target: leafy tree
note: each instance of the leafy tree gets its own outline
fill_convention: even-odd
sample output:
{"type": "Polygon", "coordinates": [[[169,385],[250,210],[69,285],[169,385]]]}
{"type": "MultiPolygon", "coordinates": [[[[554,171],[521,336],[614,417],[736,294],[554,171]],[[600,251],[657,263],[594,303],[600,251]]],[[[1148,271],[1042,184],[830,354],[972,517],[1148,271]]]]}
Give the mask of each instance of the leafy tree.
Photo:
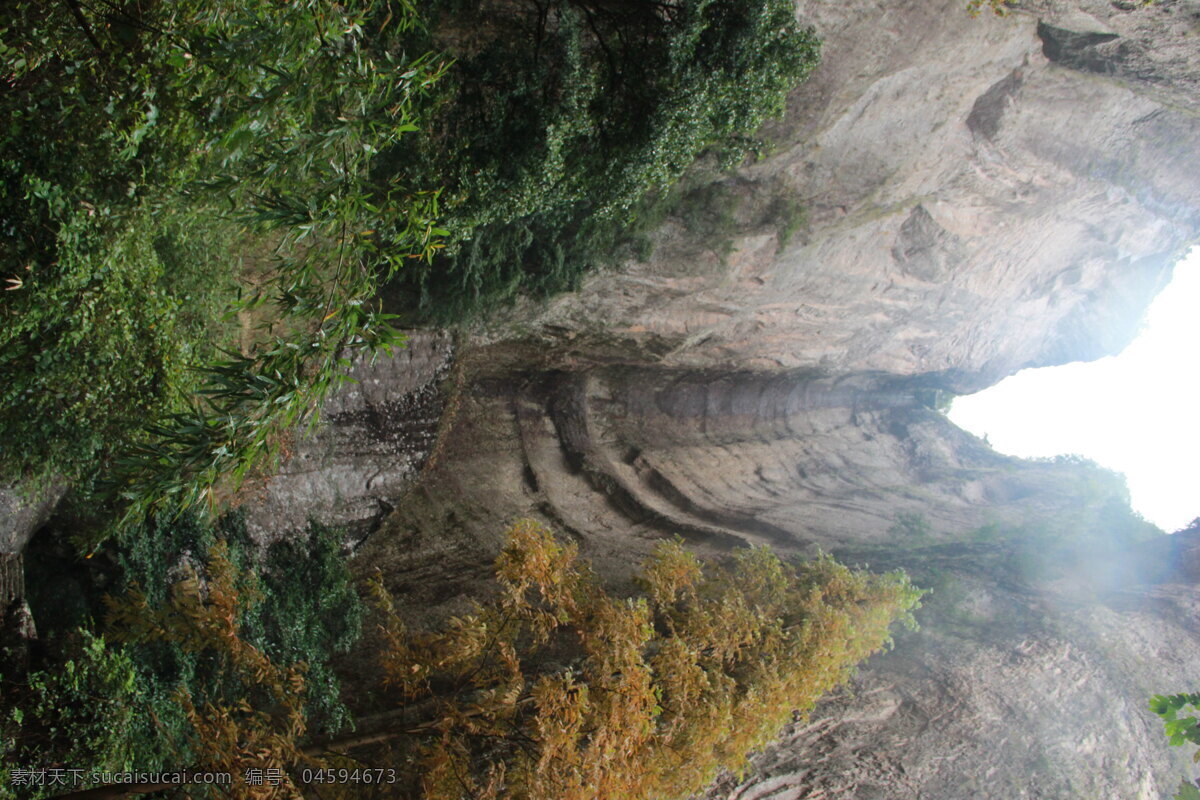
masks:
{"type": "Polygon", "coordinates": [[[245,636],[258,645],[277,663],[304,663],[306,667],[305,715],[309,729],[315,733],[332,734],[352,727],[352,719],[340,696],[341,683],[333,668],[334,658],[349,652],[360,637],[364,607],[345,561],[342,530],[311,522],[305,535],[272,543],[266,552],[259,581],[263,599],[247,616],[245,636]]]}
{"type": "Polygon", "coordinates": [[[455,85],[421,143],[429,155],[414,163],[403,150],[380,161],[384,168],[419,177],[422,163],[439,165],[449,246],[426,267],[397,276],[403,296],[437,319],[448,319],[468,308],[522,291],[547,292],[571,287],[586,268],[607,263],[626,251],[627,231],[702,153],[712,151],[723,166],[731,166],[758,147],[753,135],[767,118],[782,111],[786,95],[815,67],[820,53],[816,35],[797,25],[790,0],[688,0],[636,3],[601,0],[524,0],[501,4],[445,4],[433,27],[450,41],[467,29],[489,31],[484,41],[456,48],[457,60],[448,77],[455,85]]]}
{"type": "Polygon", "coordinates": [[[558,545],[546,529],[525,520],[509,530],[509,545],[497,561],[500,596],[438,633],[413,635],[400,623],[378,581],[375,592],[384,611],[387,646],[380,658],[386,683],[399,693],[407,707],[422,708],[425,722],[411,725],[393,757],[418,758],[424,798],[499,797],[555,800],[686,797],[706,784],[720,768],[741,769],[747,752],[768,742],[796,712],[806,713],[821,695],[846,678],[861,659],[889,643],[888,626],[898,619],[909,623],[920,594],[900,572],[879,577],[852,571],[824,557],[794,569],[764,549],[741,551],[725,566],[705,565],[676,543],[664,543],[642,571],[643,598],[618,598],[606,593],[576,557],[575,547],[558,545]]]}
{"type": "MultiPolygon", "coordinates": [[[[1164,732],[1168,736],[1170,745],[1181,746],[1187,743],[1200,746],[1200,714],[1187,712],[1200,712],[1200,694],[1153,695],[1149,701],[1150,710],[1162,718],[1164,723],[1164,732]]],[[[1194,783],[1183,779],[1174,800],[1200,800],[1200,791],[1194,783]]],[[[1200,749],[1193,754],[1193,760],[1200,763],[1200,749]]]]}
{"type": "Polygon", "coordinates": [[[0,474],[9,479],[51,473],[87,480],[100,460],[123,457],[112,481],[133,505],[129,520],[164,502],[193,501],[229,491],[340,379],[352,351],[392,347],[403,341],[372,301],[378,280],[411,260],[430,257],[436,245],[437,194],[370,178],[373,155],[416,129],[416,105],[442,73],[440,61],[406,54],[400,41],[421,21],[413,8],[372,0],[275,3],[267,0],[184,0],[168,3],[10,3],[0,24],[0,113],[8,122],[0,137],[0,269],[8,283],[0,303],[0,474]],[[262,322],[263,328],[239,343],[228,320],[235,312],[262,322]],[[255,280],[247,292],[237,282],[249,271],[255,280]]]}
{"type": "MultiPolygon", "coordinates": [[[[40,669],[25,675],[0,675],[0,766],[0,799],[16,797],[12,770],[22,765],[34,765],[42,769],[70,769],[85,764],[98,770],[115,771],[148,768],[147,758],[156,755],[150,740],[133,734],[149,727],[145,693],[137,682],[137,672],[128,656],[87,631],[78,631],[71,639],[64,658],[52,669],[40,669]]],[[[31,787],[24,796],[32,798],[47,796],[55,787],[31,787]]]]}
{"type": "MultiPolygon", "coordinates": [[[[10,658],[0,685],[0,739],[10,749],[4,762],[16,767],[79,768],[101,772],[177,770],[204,761],[206,751],[198,745],[219,732],[199,726],[216,724],[222,709],[234,714],[242,700],[268,716],[267,727],[279,726],[289,715],[263,679],[262,661],[250,662],[244,653],[258,651],[269,665],[293,666],[304,678],[304,692],[295,692],[295,682],[284,683],[309,736],[329,736],[352,728],[331,663],[359,638],[362,605],[343,559],[338,532],[315,524],[293,540],[261,550],[253,546],[238,515],[229,515],[216,525],[186,511],[146,527],[125,547],[111,546],[98,558],[109,564],[105,585],[132,590],[120,601],[109,601],[139,621],[133,625],[115,620],[105,641],[89,633],[87,615],[61,621],[60,626],[85,625],[66,636],[45,630],[29,669],[10,658]],[[231,654],[227,642],[213,639],[214,624],[244,644],[231,654]]],[[[42,622],[41,608],[56,600],[44,589],[31,598],[42,622]]],[[[36,797],[38,788],[25,786],[25,796],[36,797]]],[[[41,791],[64,790],[63,786],[41,786],[41,791]]],[[[42,574],[62,564],[46,563],[42,574]]],[[[254,721],[236,717],[237,726],[254,721]]]]}
{"type": "Polygon", "coordinates": [[[111,624],[125,643],[167,641],[219,663],[236,680],[227,695],[200,703],[183,688],[177,698],[187,717],[187,761],[197,770],[280,769],[291,777],[276,787],[255,787],[235,780],[232,797],[294,796],[302,766],[318,774],[351,754],[385,764],[398,783],[387,790],[427,798],[521,798],[553,800],[686,797],[709,781],[719,768],[739,769],[748,751],[767,743],[782,726],[849,675],[858,661],[889,643],[889,625],[898,620],[911,625],[920,594],[901,573],[875,575],[849,570],[826,557],[793,568],[763,549],[743,550],[724,565],[704,564],[676,543],[664,543],[643,568],[643,597],[621,598],[604,591],[570,546],[560,545],[543,527],[525,520],[510,528],[508,545],[496,562],[498,595],[437,632],[407,631],[378,579],[372,589],[381,617],[380,684],[399,705],[395,710],[360,718],[355,733],[310,739],[301,700],[308,686],[303,664],[282,665],[247,640],[239,607],[255,602],[257,587],[236,571],[221,543],[214,547],[207,569],[176,585],[165,604],[157,607],[138,589],[111,604],[111,624]]]}
{"type": "MultiPolygon", "coordinates": [[[[172,743],[181,756],[187,754],[192,771],[228,771],[240,776],[248,769],[284,770],[301,761],[300,741],[307,728],[304,712],[305,664],[278,665],[263,650],[250,643],[243,634],[243,606],[253,606],[261,599],[255,581],[233,567],[225,542],[215,544],[203,576],[195,572],[172,589],[170,601],[162,606],[152,605],[137,586],[124,597],[110,601],[109,625],[118,641],[135,644],[172,643],[188,653],[205,654],[218,662],[220,669],[238,683],[235,690],[198,703],[186,686],[179,689],[175,697],[186,719],[185,740],[172,743]]],[[[256,787],[236,783],[238,797],[295,797],[297,790],[289,777],[278,786],[256,787]]]]}
{"type": "MultiPolygon", "coordinates": [[[[215,523],[192,511],[173,516],[163,515],[131,537],[128,545],[115,549],[121,568],[120,582],[144,594],[148,607],[165,608],[182,574],[208,563],[219,545],[235,573],[254,576],[250,602],[238,603],[239,635],[278,664],[305,663],[308,687],[302,708],[310,731],[327,735],[350,726],[349,714],[340,697],[341,683],[332,668],[333,659],[349,650],[360,635],[363,607],[344,559],[339,530],[311,522],[307,530],[261,550],[249,540],[242,517],[234,511],[215,523]]],[[[236,692],[238,686],[230,684],[228,673],[171,639],[135,642],[127,648],[138,669],[141,682],[162,701],[161,721],[176,729],[186,725],[170,698],[180,688],[202,701],[236,692]]]]}
{"type": "Polygon", "coordinates": [[[917,541],[928,540],[931,534],[931,527],[927,518],[919,512],[901,512],[896,515],[894,523],[889,529],[890,535],[917,541]]]}

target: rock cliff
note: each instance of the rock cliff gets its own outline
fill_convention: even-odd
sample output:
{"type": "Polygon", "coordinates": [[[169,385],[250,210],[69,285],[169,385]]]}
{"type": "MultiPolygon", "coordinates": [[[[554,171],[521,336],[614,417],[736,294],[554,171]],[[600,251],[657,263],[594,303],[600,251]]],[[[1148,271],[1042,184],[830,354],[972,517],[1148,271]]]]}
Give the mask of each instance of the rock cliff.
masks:
{"type": "Polygon", "coordinates": [[[922,633],[902,639],[894,651],[871,661],[847,689],[824,701],[809,721],[792,726],[778,743],[757,757],[745,781],[728,776],[709,791],[711,800],[780,800],[798,798],[1168,798],[1189,767],[1164,745],[1160,722],[1145,709],[1146,698],[1166,685],[1190,686],[1197,649],[1195,570],[1167,569],[1195,556],[1195,536],[1169,553],[1138,554],[1139,548],[1122,549],[1119,559],[1058,559],[1053,567],[984,542],[910,552],[892,562],[877,553],[872,565],[905,562],[918,581],[935,589],[926,604],[922,633]],[[1114,560],[1124,564],[1118,575],[1111,569],[1114,560]]]}
{"type": "Polygon", "coordinates": [[[764,543],[793,556],[829,549],[844,560],[882,569],[903,566],[933,592],[920,616],[925,630],[904,636],[895,652],[871,661],[851,690],[829,701],[760,759],[747,783],[722,782],[709,798],[965,798],[1165,797],[1186,766],[1173,761],[1157,720],[1144,707],[1149,694],[1189,687],[1200,650],[1194,556],[1185,571],[1180,553],[1148,551],[1168,540],[1130,512],[1120,477],[1073,460],[1033,463],[1001,456],[924,405],[930,392],[918,383],[889,376],[672,372],[648,367],[611,366],[571,372],[536,372],[474,382],[459,395],[458,421],[445,435],[441,459],[358,550],[356,562],[364,572],[379,568],[417,620],[459,612],[486,590],[503,523],[519,516],[536,516],[577,541],[585,555],[611,583],[624,583],[634,565],[664,536],[682,535],[698,551],[715,555],[746,543],[764,543]]]}
{"type": "Polygon", "coordinates": [[[800,17],[814,24],[825,40],[822,67],[792,97],[786,118],[768,128],[774,154],[726,179],[740,226],[726,257],[683,236],[680,224],[667,227],[651,260],[590,280],[582,291],[541,308],[519,307],[494,327],[497,340],[508,341],[517,327],[563,363],[601,358],[647,360],[675,367],[780,370],[818,367],[833,373],[943,374],[956,391],[977,390],[1020,368],[1093,358],[1120,349],[1135,330],[1140,310],[1166,279],[1171,263],[1196,234],[1200,167],[1192,156],[1195,137],[1194,5],[1167,1],[1125,10],[1105,3],[970,17],[958,0],[943,2],[800,3],[800,17]],[[782,199],[799,204],[805,215],[798,231],[783,238],[772,211],[782,199]],[[1092,63],[1122,47],[1124,61],[1092,63]],[[1097,27],[1107,31],[1104,42],[1086,38],[1097,27]]]}
{"type": "Polygon", "coordinates": [[[416,619],[461,611],[486,588],[503,523],[517,516],[538,516],[575,540],[607,579],[619,583],[662,536],[683,535],[695,550],[715,554],[745,543],[769,543],[782,552],[803,555],[821,546],[845,560],[882,569],[903,566],[934,592],[922,613],[923,632],[903,636],[896,651],[872,661],[850,690],[831,699],[760,759],[746,784],[726,780],[709,798],[859,798],[1160,797],[1186,766],[1173,762],[1157,720],[1144,708],[1148,694],[1189,686],[1200,647],[1197,625],[1196,556],[1130,514],[1120,478],[1083,463],[1028,463],[996,454],[924,404],[928,391],[892,377],[674,373],[650,368],[608,367],[575,372],[535,373],[473,383],[459,395],[458,422],[444,435],[442,457],[358,549],[356,562],[364,572],[379,567],[416,619]]]}
{"type": "Polygon", "coordinates": [[[243,488],[248,532],[266,542],[303,527],[311,516],[346,528],[352,540],[368,535],[393,508],[417,474],[418,467],[429,455],[443,408],[437,384],[447,376],[453,352],[452,336],[444,332],[414,332],[394,357],[360,361],[350,373],[351,382],[324,404],[312,435],[299,435],[279,470],[267,482],[243,488]]]}
{"type": "MultiPolygon", "coordinates": [[[[455,612],[484,592],[506,521],[536,516],[575,540],[606,580],[620,585],[659,539],[679,535],[702,554],[765,543],[792,557],[823,550],[880,569],[904,567],[933,592],[919,617],[925,627],[867,665],[853,684],[787,730],[742,779],[724,775],[708,792],[708,800],[1049,798],[1162,798],[1188,769],[1168,747],[1145,701],[1152,692],[1196,690],[1200,644],[1200,549],[1195,532],[1168,539],[1132,516],[1119,478],[1071,460],[1032,463],[999,455],[936,411],[947,395],[979,390],[1022,368],[1096,358],[1122,349],[1181,254],[1200,232],[1200,1],[1020,0],[1004,15],[969,16],[963,0],[799,0],[798,13],[825,39],[822,67],[791,96],[786,115],[765,129],[770,155],[727,176],[696,174],[697,192],[726,204],[727,229],[705,233],[679,211],[656,232],[651,257],[589,278],[577,293],[502,310],[457,343],[441,331],[417,333],[398,357],[356,367],[355,380],[330,401],[313,436],[298,440],[278,475],[241,495],[250,529],[261,541],[285,535],[311,518],[348,527],[357,570],[382,569],[389,586],[418,620],[455,612]]],[[[39,496],[0,486],[0,605],[21,594],[19,552],[62,493],[55,487],[39,496]]]]}
{"type": "Polygon", "coordinates": [[[452,611],[483,590],[505,521],[538,516],[574,538],[607,579],[619,583],[657,540],[676,533],[707,554],[761,542],[798,556],[820,548],[882,568],[902,565],[932,588],[923,629],[868,665],[852,689],[832,698],[761,757],[743,783],[728,777],[712,789],[711,798],[1156,798],[1168,796],[1181,772],[1145,705],[1149,692],[1193,689],[1199,650],[1195,555],[1187,539],[1167,540],[1131,515],[1119,479],[1082,463],[1029,463],[998,455],[934,410],[945,394],[978,390],[1021,368],[1099,357],[1123,348],[1181,252],[1200,235],[1197,3],[1174,0],[1019,4],[1006,17],[968,16],[961,2],[805,2],[798,11],[825,39],[823,66],[791,99],[786,117],[768,128],[772,155],[719,180],[735,224],[727,243],[696,238],[682,219],[667,220],[650,259],[590,278],[576,294],[499,313],[456,354],[462,379],[440,399],[432,389],[449,357],[445,341],[422,344],[415,373],[404,363],[377,366],[326,411],[326,424],[272,483],[250,516],[261,535],[274,535],[306,515],[359,526],[358,567],[381,570],[415,617],[452,611]]]}

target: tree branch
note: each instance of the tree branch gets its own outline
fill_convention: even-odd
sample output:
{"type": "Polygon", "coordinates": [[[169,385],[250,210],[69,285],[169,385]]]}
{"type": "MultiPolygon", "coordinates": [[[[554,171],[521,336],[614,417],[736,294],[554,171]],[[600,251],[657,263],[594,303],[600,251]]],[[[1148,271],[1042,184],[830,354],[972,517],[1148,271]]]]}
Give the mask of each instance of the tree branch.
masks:
{"type": "Polygon", "coordinates": [[[88,40],[99,54],[107,58],[108,55],[85,18],[77,0],[63,0],[65,4],[69,9],[88,40]]]}

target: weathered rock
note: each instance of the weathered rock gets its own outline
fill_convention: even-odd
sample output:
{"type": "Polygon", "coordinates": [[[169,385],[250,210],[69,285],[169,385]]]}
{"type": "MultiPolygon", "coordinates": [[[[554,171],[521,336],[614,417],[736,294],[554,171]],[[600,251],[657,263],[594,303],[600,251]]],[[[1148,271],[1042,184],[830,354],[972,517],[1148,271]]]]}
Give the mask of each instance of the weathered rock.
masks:
{"type": "Polygon", "coordinates": [[[1021,6],[1039,21],[1037,31],[1045,57],[1053,63],[1083,72],[1095,74],[1128,87],[1134,92],[1154,98],[1169,106],[1193,112],[1200,111],[1200,53],[1191,40],[1200,11],[1200,5],[1188,0],[1157,0],[1152,4],[1119,0],[1080,0],[1074,3],[1042,2],[1035,1],[1021,6]]]}
{"type": "Polygon", "coordinates": [[[56,482],[52,482],[35,490],[22,486],[0,486],[0,554],[19,554],[35,531],[46,522],[65,493],[66,485],[56,482]]]}
{"type": "MultiPolygon", "coordinates": [[[[385,534],[366,548],[370,565],[430,561],[425,545],[478,544],[470,556],[484,575],[504,522],[525,515],[540,516],[581,540],[586,555],[629,567],[661,537],[682,534],[700,548],[768,544],[797,552],[853,547],[930,545],[954,540],[984,525],[1017,525],[1040,513],[1109,502],[1124,486],[1093,468],[1055,462],[1035,463],[1000,455],[929,407],[938,391],[925,381],[878,375],[826,377],[811,373],[704,373],[610,366],[578,372],[531,373],[508,380],[481,380],[464,392],[459,420],[447,433],[443,461],[387,523],[385,534]],[[898,520],[923,517],[919,531],[903,529],[897,541],[898,520]]],[[[424,573],[403,581],[404,566],[383,567],[398,583],[440,583],[424,573]]],[[[452,579],[456,564],[434,557],[452,579]]]]}
{"type": "Polygon", "coordinates": [[[651,260],[590,279],[581,292],[541,306],[526,305],[497,320],[488,332],[502,353],[514,339],[534,339],[544,360],[563,366],[615,359],[674,367],[771,370],[820,368],[834,374],[870,371],[904,374],[945,373],[959,392],[982,388],[1020,368],[1093,358],[1121,349],[1136,329],[1141,309],[1166,280],[1173,261],[1200,231],[1200,163],[1196,159],[1196,49],[1187,32],[1190,5],[1158,2],[1125,12],[1096,2],[1089,15],[1055,5],[1041,22],[1033,12],[971,18],[959,0],[926,3],[800,3],[800,19],[813,23],[825,41],[822,67],[792,97],[786,119],[769,127],[775,153],[727,180],[743,225],[727,258],[682,237],[682,226],[667,227],[651,260]],[[1099,74],[1065,58],[1068,49],[1086,62],[1090,28],[1066,46],[1048,30],[1081,31],[1080,16],[1122,32],[1118,40],[1146,56],[1120,75],[1099,74]],[[804,209],[805,222],[783,247],[773,211],[782,197],[804,209]]]}
{"type": "Polygon", "coordinates": [[[0,673],[9,676],[23,676],[28,673],[32,649],[37,639],[37,630],[27,602],[22,598],[14,600],[6,599],[0,607],[0,673]]]}
{"type": "Polygon", "coordinates": [[[312,433],[298,436],[277,473],[265,485],[247,487],[245,506],[248,531],[260,539],[269,540],[304,527],[312,519],[323,524],[343,526],[354,540],[367,536],[394,507],[429,453],[442,409],[442,398],[437,384],[446,374],[454,348],[449,333],[416,333],[392,356],[359,362],[350,373],[352,382],[338,390],[323,407],[319,424],[312,433]]]}
{"type": "Polygon", "coordinates": [[[1189,767],[1179,750],[1164,746],[1161,721],[1145,708],[1149,695],[1193,685],[1200,644],[1196,622],[1200,599],[1194,582],[1156,585],[1133,573],[1117,581],[1092,583],[1092,592],[1080,593],[1072,568],[1052,581],[995,580],[1006,571],[1002,552],[925,553],[913,571],[936,590],[926,603],[922,633],[904,636],[895,651],[871,661],[847,689],[822,702],[810,721],[789,727],[780,741],[755,758],[749,775],[742,782],[726,775],[707,795],[712,800],[791,800],[801,798],[1075,798],[1168,798],[1189,767]]]}

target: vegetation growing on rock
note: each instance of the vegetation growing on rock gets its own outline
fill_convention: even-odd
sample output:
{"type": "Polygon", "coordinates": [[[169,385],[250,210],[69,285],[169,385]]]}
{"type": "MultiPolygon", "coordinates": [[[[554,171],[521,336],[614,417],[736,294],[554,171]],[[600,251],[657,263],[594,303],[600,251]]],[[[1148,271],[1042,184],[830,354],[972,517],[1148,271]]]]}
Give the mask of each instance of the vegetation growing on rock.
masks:
{"type": "MultiPolygon", "coordinates": [[[[740,551],[725,565],[700,562],[677,542],[664,542],[642,569],[644,596],[625,598],[606,592],[570,546],[560,545],[546,528],[524,520],[510,528],[507,546],[496,561],[497,596],[437,631],[411,632],[402,625],[379,581],[373,586],[384,646],[377,654],[379,695],[397,703],[396,710],[358,718],[356,733],[313,736],[306,701],[319,688],[306,664],[250,640],[249,614],[261,596],[254,580],[234,564],[224,542],[214,543],[204,569],[185,576],[158,602],[137,587],[109,603],[111,635],[127,647],[113,652],[94,644],[107,674],[132,675],[128,649],[167,645],[216,671],[202,694],[183,682],[174,693],[183,718],[175,728],[159,727],[163,747],[192,769],[235,773],[231,797],[294,796],[322,770],[339,767],[351,753],[361,765],[384,770],[393,789],[427,798],[684,798],[704,785],[721,768],[739,770],[748,751],[763,745],[797,714],[806,714],[821,695],[848,677],[858,662],[889,644],[892,623],[912,625],[920,594],[901,572],[877,575],[847,569],[826,557],[792,567],[762,548],[740,551]],[[247,770],[280,770],[282,784],[257,787],[237,779],[247,770]]],[[[117,691],[98,685],[129,713],[145,715],[129,676],[117,691]]],[[[129,750],[144,739],[127,738],[118,765],[147,755],[129,750]]],[[[19,753],[30,745],[28,729],[18,729],[9,746],[19,753]]],[[[104,705],[92,711],[59,708],[56,712],[107,719],[104,705]]],[[[56,763],[68,753],[42,749],[43,763],[56,763]]]]}
{"type": "Polygon", "coordinates": [[[5,278],[0,327],[0,479],[21,480],[56,475],[121,496],[129,524],[164,503],[223,502],[339,382],[354,352],[386,350],[403,342],[379,304],[378,287],[390,280],[406,311],[443,319],[514,293],[562,289],[616,244],[647,194],[665,191],[703,151],[715,147],[729,164],[753,149],[753,132],[817,61],[817,39],[797,25],[786,0],[702,0],[638,7],[584,2],[484,4],[469,14],[481,35],[470,47],[454,46],[457,5],[423,8],[380,0],[290,2],[186,0],[177,3],[13,5],[0,27],[0,112],[11,122],[0,136],[0,270],[5,278]]]}
{"type": "Polygon", "coordinates": [[[52,606],[57,602],[54,577],[38,571],[31,577],[46,584],[31,594],[36,615],[50,622],[25,674],[8,668],[15,664],[8,653],[0,683],[0,758],[9,772],[0,772],[0,797],[36,797],[65,790],[62,785],[19,786],[13,770],[84,769],[88,772],[169,771],[197,762],[213,741],[220,714],[245,711],[250,719],[287,717],[317,736],[345,730],[350,722],[331,661],[348,650],[361,634],[362,605],[347,570],[337,532],[314,524],[305,535],[273,545],[262,554],[251,545],[236,514],[215,525],[187,513],[160,520],[114,553],[102,552],[99,559],[115,562],[110,586],[121,587],[121,601],[107,598],[110,609],[102,637],[89,618],[55,619],[52,606]],[[246,700],[254,709],[229,709],[231,699],[246,700]]]}
{"type": "Polygon", "coordinates": [[[477,41],[452,48],[458,60],[448,74],[452,84],[446,106],[431,119],[433,135],[419,141],[423,157],[413,160],[406,149],[381,160],[406,175],[424,176],[423,164],[447,165],[436,174],[446,188],[443,198],[449,246],[432,261],[397,276],[397,288],[423,316],[444,320],[480,303],[506,299],[519,291],[547,292],[571,287],[586,268],[614,261],[630,241],[630,227],[653,212],[654,197],[664,194],[701,153],[708,151],[728,167],[758,148],[753,134],[767,118],[782,111],[785,96],[818,62],[819,43],[814,33],[796,24],[794,5],[786,0],[691,0],[687,2],[634,4],[589,0],[516,1],[475,4],[449,3],[442,9],[442,28],[477,41]],[[476,30],[490,31],[481,43],[476,30]]]}
{"type": "Polygon", "coordinates": [[[402,342],[374,301],[376,283],[411,258],[429,257],[436,240],[436,193],[396,186],[368,175],[375,152],[414,130],[416,103],[441,74],[439,60],[406,54],[397,40],[420,19],[408,8],[383,27],[384,4],[193,1],[85,8],[75,4],[16,3],[3,22],[0,70],[10,85],[0,102],[10,123],[0,140],[0,206],[8,231],[0,251],[4,272],[16,274],[1,304],[0,360],[7,378],[0,387],[0,473],[8,480],[66,477],[93,508],[114,500],[121,531],[136,530],[148,511],[206,500],[215,507],[304,420],[341,377],[355,351],[387,349],[402,342]],[[49,124],[62,135],[45,136],[49,124]]]}
{"type": "MultiPolygon", "coordinates": [[[[1163,720],[1165,733],[1171,746],[1181,746],[1185,744],[1200,745],[1200,693],[1184,693],[1172,695],[1155,695],[1150,698],[1149,709],[1163,720]]],[[[1175,800],[1200,800],[1200,790],[1194,782],[1182,780],[1178,792],[1174,795],[1175,800]]],[[[1193,761],[1200,762],[1200,749],[1193,753],[1193,761]]]]}

